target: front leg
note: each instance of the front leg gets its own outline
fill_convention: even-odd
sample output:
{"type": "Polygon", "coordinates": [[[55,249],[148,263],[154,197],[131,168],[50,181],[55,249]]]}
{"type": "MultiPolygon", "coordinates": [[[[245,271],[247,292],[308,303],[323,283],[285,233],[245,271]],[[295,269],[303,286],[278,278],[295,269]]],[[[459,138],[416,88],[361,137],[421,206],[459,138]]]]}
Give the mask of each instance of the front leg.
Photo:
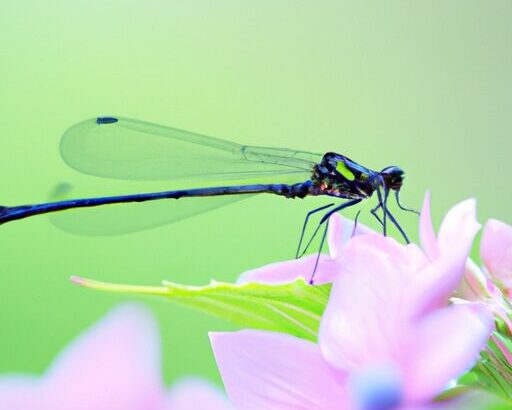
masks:
{"type": "Polygon", "coordinates": [[[330,204],[317,208],[308,212],[304,221],[298,246],[295,258],[297,259],[301,257],[304,253],[300,254],[300,251],[305,233],[305,230],[307,226],[310,216],[318,212],[333,206],[334,204],[335,203],[330,203],[330,204]]]}
{"type": "Polygon", "coordinates": [[[310,284],[314,284],[314,275],[315,275],[319,260],[323,245],[324,244],[328,226],[328,221],[330,216],[336,212],[338,212],[344,209],[355,205],[362,201],[362,199],[355,199],[344,203],[327,212],[322,218],[319,223],[315,231],[306,248],[307,249],[323,224],[326,223],[325,229],[323,233],[322,238],[318,252],[313,272],[309,281],[310,284]]]}

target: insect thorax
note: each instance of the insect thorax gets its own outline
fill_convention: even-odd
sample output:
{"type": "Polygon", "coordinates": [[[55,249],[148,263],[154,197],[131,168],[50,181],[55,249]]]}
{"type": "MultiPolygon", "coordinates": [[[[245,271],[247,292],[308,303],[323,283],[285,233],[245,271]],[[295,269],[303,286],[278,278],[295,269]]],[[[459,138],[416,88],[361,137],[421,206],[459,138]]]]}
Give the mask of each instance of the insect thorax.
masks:
{"type": "Polygon", "coordinates": [[[320,163],[314,166],[311,179],[313,184],[312,191],[312,195],[326,195],[350,199],[363,199],[371,196],[381,183],[377,173],[365,168],[345,157],[339,154],[331,153],[326,153],[320,163]]]}

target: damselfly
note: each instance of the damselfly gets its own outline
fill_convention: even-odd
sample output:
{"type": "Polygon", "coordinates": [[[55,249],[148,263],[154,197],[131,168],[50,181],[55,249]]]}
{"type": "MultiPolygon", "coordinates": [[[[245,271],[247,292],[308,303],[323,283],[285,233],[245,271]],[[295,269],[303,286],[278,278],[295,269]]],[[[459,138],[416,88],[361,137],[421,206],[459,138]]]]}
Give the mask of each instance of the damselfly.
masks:
{"type": "Polygon", "coordinates": [[[398,166],[389,166],[378,172],[362,166],[343,155],[332,152],[321,154],[285,149],[243,145],[177,129],[121,117],[100,117],[78,123],[65,132],[61,142],[61,155],[68,165],[83,173],[103,177],[137,180],[171,180],[179,178],[196,177],[213,180],[251,181],[246,184],[229,185],[105,197],[74,199],[31,205],[0,207],[0,224],[36,215],[76,208],[96,207],[101,205],[153,201],[166,206],[155,207],[143,217],[135,212],[131,215],[123,215],[118,207],[104,218],[110,223],[89,223],[76,214],[72,218],[59,216],[55,222],[72,231],[93,234],[106,234],[114,226],[124,226],[119,232],[136,230],[174,221],[227,204],[249,194],[270,193],[290,198],[300,198],[323,195],[347,200],[341,204],[331,203],[309,212],[304,223],[297,253],[299,257],[303,237],[309,217],[316,212],[325,211],[314,233],[322,226],[326,227],[329,217],[334,213],[357,204],[376,193],[379,202],[371,212],[380,222],[386,235],[388,219],[398,229],[407,243],[407,236],[387,206],[388,194],[393,191],[400,209],[412,211],[400,204],[399,195],[405,174],[398,166]],[[168,204],[175,201],[160,201],[156,200],[220,196],[224,200],[201,199],[192,208],[186,203],[170,208],[168,204]],[[117,214],[120,224],[112,223],[117,214]]]}

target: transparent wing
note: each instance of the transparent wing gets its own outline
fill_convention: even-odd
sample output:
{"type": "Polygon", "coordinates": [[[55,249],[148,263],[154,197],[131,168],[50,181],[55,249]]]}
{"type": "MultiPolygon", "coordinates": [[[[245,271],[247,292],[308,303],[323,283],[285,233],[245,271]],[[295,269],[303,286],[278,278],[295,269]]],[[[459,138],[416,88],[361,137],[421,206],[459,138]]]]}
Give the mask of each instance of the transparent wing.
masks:
{"type": "MultiPolygon", "coordinates": [[[[96,176],[131,180],[162,181],[190,178],[201,179],[208,186],[216,180],[229,180],[244,183],[291,183],[302,182],[310,178],[312,168],[321,158],[321,154],[275,148],[245,146],[224,140],[163,126],[126,118],[100,117],[78,123],[65,132],[60,145],[62,158],[71,167],[83,173],[96,176]]],[[[183,198],[179,200],[161,200],[142,203],[111,205],[88,209],[70,210],[50,215],[51,222],[64,231],[86,235],[105,235],[120,234],[147,229],[173,222],[224,206],[252,195],[197,198],[183,198]]],[[[70,199],[70,185],[61,184],[56,192],[60,199],[70,199]]]]}
{"type": "Polygon", "coordinates": [[[177,200],[160,200],[142,203],[134,203],[110,205],[96,208],[75,209],[51,214],[50,219],[53,224],[60,229],[67,232],[81,235],[100,236],[124,234],[153,228],[182,220],[195,215],[215,209],[252,196],[253,195],[241,195],[239,196],[220,196],[216,197],[184,198],[177,200]]]}
{"type": "Polygon", "coordinates": [[[286,176],[297,174],[309,178],[312,168],[321,158],[320,154],[285,149],[247,146],[178,129],[120,117],[101,117],[76,124],[65,133],[61,142],[61,154],[65,162],[71,167],[83,173],[102,177],[137,180],[172,180],[182,178],[197,177],[201,179],[239,180],[286,176]]]}

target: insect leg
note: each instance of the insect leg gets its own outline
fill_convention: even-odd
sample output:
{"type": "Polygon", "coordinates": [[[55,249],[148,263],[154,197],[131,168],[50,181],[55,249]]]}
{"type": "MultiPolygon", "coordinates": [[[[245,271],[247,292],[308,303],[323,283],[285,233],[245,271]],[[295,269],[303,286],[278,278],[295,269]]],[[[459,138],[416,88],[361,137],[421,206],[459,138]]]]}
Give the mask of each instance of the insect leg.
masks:
{"type": "Polygon", "coordinates": [[[299,242],[296,253],[295,257],[297,260],[300,256],[299,255],[306,229],[310,216],[320,211],[328,208],[334,205],[334,203],[330,203],[330,204],[317,208],[308,212],[305,218],[302,229],[299,242]]]}
{"type": "Polygon", "coordinates": [[[303,256],[307,251],[312,242],[318,233],[318,232],[320,228],[329,218],[332,214],[341,210],[345,208],[347,208],[360,202],[362,200],[360,199],[356,199],[344,203],[327,212],[322,218],[318,225],[317,226],[313,234],[302,252],[299,256],[299,258],[303,256]]]}
{"type": "Polygon", "coordinates": [[[416,213],[418,215],[420,215],[420,213],[416,210],[403,206],[400,202],[399,195],[399,191],[395,191],[395,195],[397,204],[399,208],[405,211],[416,213]]]}
{"type": "Polygon", "coordinates": [[[385,227],[386,220],[386,216],[385,207],[383,206],[383,202],[382,195],[380,191],[380,189],[378,189],[377,192],[379,204],[379,206],[383,208],[383,218],[382,222],[383,230],[383,234],[386,235],[386,225],[385,227]]]}
{"type": "Polygon", "coordinates": [[[323,224],[319,223],[316,228],[302,252],[299,254],[298,258],[301,258],[307,251],[312,242],[318,233],[319,230],[322,225],[323,224]]]}
{"type": "Polygon", "coordinates": [[[382,227],[383,225],[383,235],[387,237],[387,218],[388,214],[387,209],[387,202],[389,191],[388,189],[384,188],[384,198],[383,198],[379,188],[377,191],[379,203],[383,210],[382,227]]]}
{"type": "Polygon", "coordinates": [[[382,207],[384,212],[383,217],[384,236],[386,236],[387,223],[387,216],[389,216],[389,212],[387,207],[387,203],[389,194],[389,189],[385,187],[384,190],[384,198],[383,207],[382,207]]]}
{"type": "Polygon", "coordinates": [[[372,215],[376,218],[381,225],[383,225],[383,221],[382,220],[377,213],[377,212],[381,207],[382,206],[379,202],[379,204],[371,210],[372,215]]]}
{"type": "MultiPolygon", "coordinates": [[[[357,204],[363,199],[355,199],[344,203],[327,212],[322,218],[319,223],[315,231],[314,235],[316,235],[320,227],[325,223],[326,223],[324,231],[322,237],[320,246],[315,264],[315,266],[308,284],[314,284],[314,278],[323,246],[327,232],[329,217],[336,212],[341,211],[341,210],[357,204]]],[[[314,237],[309,241],[308,246],[311,242],[314,237]]]]}
{"type": "Polygon", "coordinates": [[[357,227],[358,218],[361,212],[361,209],[359,209],[356,214],[356,216],[354,220],[354,224],[351,236],[352,238],[353,236],[354,238],[357,227]]]}
{"type": "Polygon", "coordinates": [[[316,272],[321,254],[322,250],[325,240],[328,229],[329,223],[327,219],[322,237],[319,249],[317,255],[313,271],[308,284],[313,285],[314,283],[314,276],[316,272]]]}
{"type": "MultiPolygon", "coordinates": [[[[411,243],[410,242],[404,230],[403,230],[389,210],[386,209],[387,216],[389,217],[393,224],[397,227],[407,243],[411,243]]],[[[381,208],[382,204],[378,204],[376,207],[371,210],[372,215],[378,220],[381,225],[383,224],[382,220],[378,215],[376,211],[381,208]]]]}
{"type": "Polygon", "coordinates": [[[408,245],[410,242],[410,241],[405,232],[399,224],[395,218],[391,213],[390,211],[386,209],[386,213],[389,218],[394,225],[395,225],[402,235],[408,245]]]}
{"type": "Polygon", "coordinates": [[[353,206],[362,201],[362,199],[354,199],[340,205],[329,211],[323,216],[320,222],[320,224],[322,224],[329,219],[330,216],[335,213],[342,210],[343,209],[353,206]]]}

